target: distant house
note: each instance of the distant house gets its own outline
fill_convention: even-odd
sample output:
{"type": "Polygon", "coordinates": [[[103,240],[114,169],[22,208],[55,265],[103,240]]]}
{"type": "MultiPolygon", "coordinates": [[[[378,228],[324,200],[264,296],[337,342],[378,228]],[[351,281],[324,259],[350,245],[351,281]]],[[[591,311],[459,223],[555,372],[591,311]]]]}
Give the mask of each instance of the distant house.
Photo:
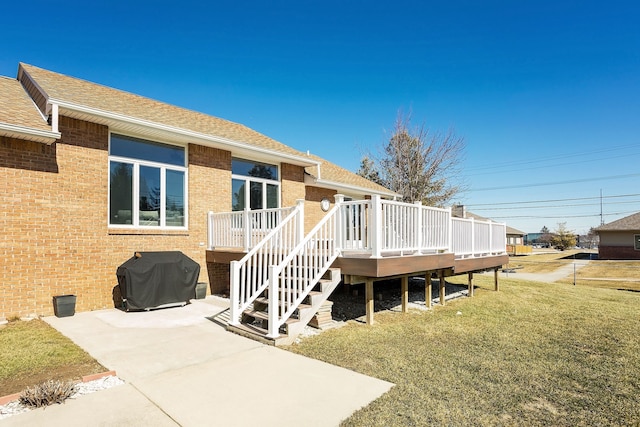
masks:
{"type": "Polygon", "coordinates": [[[639,212],[601,226],[595,229],[601,239],[598,247],[599,259],[640,259],[640,212],[639,212]]]}

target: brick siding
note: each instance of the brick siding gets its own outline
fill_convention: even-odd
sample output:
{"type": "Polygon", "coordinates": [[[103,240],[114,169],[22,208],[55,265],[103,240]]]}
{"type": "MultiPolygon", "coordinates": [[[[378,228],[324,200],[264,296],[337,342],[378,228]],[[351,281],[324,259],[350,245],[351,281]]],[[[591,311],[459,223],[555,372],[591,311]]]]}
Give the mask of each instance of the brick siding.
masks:
{"type": "Polygon", "coordinates": [[[640,251],[635,250],[633,246],[604,246],[600,245],[598,249],[598,256],[600,260],[635,260],[640,259],[640,251]]]}
{"type": "Polygon", "coordinates": [[[112,291],[117,282],[115,274],[117,267],[138,251],[180,250],[201,265],[200,281],[209,282],[206,261],[206,213],[210,210],[231,211],[231,152],[189,144],[188,188],[189,224],[188,231],[136,230],[108,229],[108,127],[61,116],[59,126],[62,138],[50,146],[37,143],[0,137],[0,189],[0,227],[2,235],[0,246],[0,317],[53,314],[52,296],[70,294],[77,295],[76,311],[82,311],[113,307],[112,291]]]}

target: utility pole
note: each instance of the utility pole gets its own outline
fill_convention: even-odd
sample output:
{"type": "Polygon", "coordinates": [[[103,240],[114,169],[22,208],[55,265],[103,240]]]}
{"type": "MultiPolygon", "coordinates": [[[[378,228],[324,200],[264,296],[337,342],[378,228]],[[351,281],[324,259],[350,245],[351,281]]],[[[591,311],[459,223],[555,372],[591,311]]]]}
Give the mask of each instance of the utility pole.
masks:
{"type": "Polygon", "coordinates": [[[604,225],[603,216],[603,204],[602,189],[600,189],[600,210],[601,226],[604,225]]]}

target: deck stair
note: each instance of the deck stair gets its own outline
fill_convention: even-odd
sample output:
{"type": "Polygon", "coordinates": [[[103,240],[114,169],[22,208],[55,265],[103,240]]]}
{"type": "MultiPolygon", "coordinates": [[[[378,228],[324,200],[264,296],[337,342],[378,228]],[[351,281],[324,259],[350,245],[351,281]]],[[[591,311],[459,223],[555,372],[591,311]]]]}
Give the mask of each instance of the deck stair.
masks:
{"type": "MultiPolygon", "coordinates": [[[[274,345],[287,345],[293,343],[297,337],[301,333],[341,281],[340,268],[329,268],[318,282],[297,307],[292,316],[285,320],[284,324],[279,329],[279,337],[268,337],[269,307],[268,289],[247,308],[242,313],[241,323],[237,325],[229,325],[228,330],[264,343],[274,345]]],[[[279,304],[277,307],[281,315],[283,307],[279,304]]]]}

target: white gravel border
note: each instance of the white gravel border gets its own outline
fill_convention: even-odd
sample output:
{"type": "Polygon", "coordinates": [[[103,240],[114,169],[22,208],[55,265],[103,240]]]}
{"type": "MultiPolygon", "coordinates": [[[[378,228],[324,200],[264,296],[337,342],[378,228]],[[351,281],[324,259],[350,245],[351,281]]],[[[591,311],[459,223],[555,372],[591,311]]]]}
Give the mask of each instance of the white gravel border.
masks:
{"type": "MultiPolygon", "coordinates": [[[[124,384],[124,381],[116,376],[106,376],[95,380],[86,382],[82,382],[75,384],[76,391],[70,398],[71,400],[87,394],[124,384]]],[[[34,408],[21,404],[19,400],[14,400],[4,405],[0,406],[0,420],[11,416],[30,411],[34,408]]]]}

